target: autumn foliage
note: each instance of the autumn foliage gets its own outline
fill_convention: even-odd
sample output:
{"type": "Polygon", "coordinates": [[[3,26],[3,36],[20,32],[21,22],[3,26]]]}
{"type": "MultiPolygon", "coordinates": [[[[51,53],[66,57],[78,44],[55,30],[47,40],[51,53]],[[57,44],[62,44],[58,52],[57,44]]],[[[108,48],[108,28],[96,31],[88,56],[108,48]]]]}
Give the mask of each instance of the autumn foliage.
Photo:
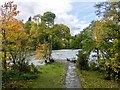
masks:
{"type": "MultiPolygon", "coordinates": [[[[7,2],[9,3],[6,3],[2,6],[0,7],[1,13],[1,20],[0,20],[2,24],[2,28],[1,26],[2,32],[2,48],[3,56],[2,54],[3,60],[2,58],[3,65],[2,63],[4,70],[7,70],[8,67],[9,69],[7,61],[11,62],[15,65],[16,64],[20,64],[24,62],[25,62],[25,58],[27,57],[28,53],[31,49],[31,43],[33,42],[29,41],[32,39],[30,39],[33,35],[35,38],[34,33],[27,33],[24,27],[25,26],[22,20],[19,20],[14,17],[17,16],[19,12],[18,10],[17,12],[17,5],[12,2],[7,2]],[[30,40],[28,40],[29,38],[30,40]]],[[[33,30],[35,30],[34,28],[33,30]]]]}

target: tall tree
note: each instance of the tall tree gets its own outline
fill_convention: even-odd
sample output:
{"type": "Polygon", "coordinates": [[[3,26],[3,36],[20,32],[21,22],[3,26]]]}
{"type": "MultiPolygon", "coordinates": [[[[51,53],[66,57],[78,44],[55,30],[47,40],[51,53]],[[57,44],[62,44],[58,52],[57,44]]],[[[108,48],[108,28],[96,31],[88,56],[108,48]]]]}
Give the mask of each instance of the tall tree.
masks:
{"type": "Polygon", "coordinates": [[[98,37],[99,41],[100,39],[102,40],[101,45],[101,47],[99,45],[99,48],[102,48],[103,54],[104,52],[105,60],[105,65],[104,63],[107,72],[109,73],[107,74],[110,79],[111,77],[111,76],[115,78],[116,76],[116,79],[120,79],[119,75],[120,73],[120,50],[119,52],[120,48],[120,34],[119,36],[120,32],[120,1],[116,2],[105,2],[96,4],[96,8],[97,8],[96,14],[101,17],[103,17],[100,21],[96,26],[96,27],[100,27],[102,29],[98,30],[101,33],[105,33],[103,34],[99,35],[100,37],[98,37]],[[104,36],[104,38],[100,38],[102,36],[102,37],[104,36]]]}
{"type": "MultiPolygon", "coordinates": [[[[50,12],[46,12],[42,15],[44,16],[41,16],[41,23],[45,24],[47,27],[48,28],[44,30],[44,31],[47,36],[45,37],[48,37],[49,47],[49,60],[51,58],[52,48],[52,40],[51,42],[52,36],[50,32],[52,32],[50,30],[52,29],[50,29],[54,24],[54,20],[56,16],[54,13],[50,12]],[[47,31],[46,32],[46,30],[47,30],[47,31]]],[[[48,40],[44,39],[44,42],[46,46],[46,41],[48,40]]]]}
{"type": "Polygon", "coordinates": [[[41,16],[41,22],[43,22],[49,27],[53,25],[54,25],[54,20],[56,16],[54,13],[50,12],[46,12],[42,15],[44,16],[41,16]]]}
{"type": "Polygon", "coordinates": [[[9,31],[9,28],[7,28],[10,21],[11,22],[12,22],[14,17],[15,16],[20,12],[18,11],[17,10],[17,5],[15,4],[12,3],[14,2],[10,2],[6,3],[0,7],[1,15],[1,19],[2,25],[1,30],[2,28],[2,45],[3,57],[2,61],[3,60],[2,62],[4,63],[2,64],[4,69],[7,70],[6,63],[6,51],[7,53],[6,48],[6,42],[7,44],[6,37],[6,31],[9,31]]]}
{"type": "Polygon", "coordinates": [[[51,39],[53,43],[53,47],[55,42],[58,42],[62,46],[58,48],[67,48],[68,47],[68,42],[71,35],[70,35],[70,30],[69,27],[67,27],[66,25],[63,24],[56,24],[51,28],[51,34],[53,38],[51,39]],[[54,40],[55,38],[58,38],[58,40],[54,40]],[[61,42],[61,44],[59,42],[61,42]],[[60,40],[58,41],[58,40],[60,40]]]}

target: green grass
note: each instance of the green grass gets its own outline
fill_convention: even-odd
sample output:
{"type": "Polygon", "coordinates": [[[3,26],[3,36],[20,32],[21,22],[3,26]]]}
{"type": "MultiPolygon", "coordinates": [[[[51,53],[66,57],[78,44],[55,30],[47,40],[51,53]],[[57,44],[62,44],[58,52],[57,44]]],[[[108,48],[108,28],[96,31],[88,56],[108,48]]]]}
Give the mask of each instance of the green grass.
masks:
{"type": "Polygon", "coordinates": [[[37,73],[25,73],[23,72],[21,73],[16,70],[14,71],[15,70],[11,70],[7,73],[7,77],[5,73],[3,76],[5,77],[3,77],[4,83],[2,86],[4,88],[63,88],[64,86],[65,69],[65,64],[60,64],[62,63],[53,62],[55,63],[47,64],[48,65],[38,67],[39,72],[37,73]]]}
{"type": "Polygon", "coordinates": [[[90,71],[78,70],[78,73],[80,77],[81,83],[83,88],[118,88],[118,83],[112,80],[105,80],[103,75],[96,71],[90,71]]]}
{"type": "Polygon", "coordinates": [[[60,88],[64,87],[64,80],[63,79],[65,78],[63,78],[65,74],[64,75],[65,71],[65,65],[63,64],[58,63],[54,62],[56,63],[49,64],[45,66],[42,66],[38,68],[40,72],[39,75],[39,77],[37,79],[33,80],[26,81],[24,84],[24,88],[29,88],[27,87],[32,88],[60,88]]]}

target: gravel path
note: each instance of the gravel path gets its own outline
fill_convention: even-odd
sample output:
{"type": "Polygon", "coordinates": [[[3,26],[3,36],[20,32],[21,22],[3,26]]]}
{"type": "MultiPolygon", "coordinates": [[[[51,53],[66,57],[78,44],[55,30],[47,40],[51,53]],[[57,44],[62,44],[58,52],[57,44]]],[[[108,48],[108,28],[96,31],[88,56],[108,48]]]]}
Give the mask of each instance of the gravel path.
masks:
{"type": "Polygon", "coordinates": [[[65,87],[68,88],[81,88],[79,77],[77,76],[76,69],[76,64],[75,63],[67,62],[66,63],[66,70],[67,68],[66,76],[65,85],[66,83],[65,87]]]}

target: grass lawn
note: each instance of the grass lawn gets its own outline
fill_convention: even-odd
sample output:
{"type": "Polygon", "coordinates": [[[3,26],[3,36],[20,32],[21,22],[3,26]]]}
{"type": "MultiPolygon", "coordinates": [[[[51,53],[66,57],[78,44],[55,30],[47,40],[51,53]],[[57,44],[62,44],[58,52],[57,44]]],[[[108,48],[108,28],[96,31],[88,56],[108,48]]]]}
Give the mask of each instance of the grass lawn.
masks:
{"type": "Polygon", "coordinates": [[[118,88],[118,83],[114,81],[110,80],[105,80],[103,76],[103,75],[96,71],[91,71],[77,70],[80,77],[81,83],[83,88],[118,88]]]}
{"type": "Polygon", "coordinates": [[[60,88],[64,87],[64,77],[65,73],[64,75],[65,71],[65,65],[60,63],[54,62],[56,63],[48,64],[49,65],[39,67],[39,72],[40,70],[39,77],[38,78],[34,80],[30,80],[24,83],[25,85],[24,84],[25,87],[23,88],[29,88],[27,87],[32,88],[60,88]]]}

